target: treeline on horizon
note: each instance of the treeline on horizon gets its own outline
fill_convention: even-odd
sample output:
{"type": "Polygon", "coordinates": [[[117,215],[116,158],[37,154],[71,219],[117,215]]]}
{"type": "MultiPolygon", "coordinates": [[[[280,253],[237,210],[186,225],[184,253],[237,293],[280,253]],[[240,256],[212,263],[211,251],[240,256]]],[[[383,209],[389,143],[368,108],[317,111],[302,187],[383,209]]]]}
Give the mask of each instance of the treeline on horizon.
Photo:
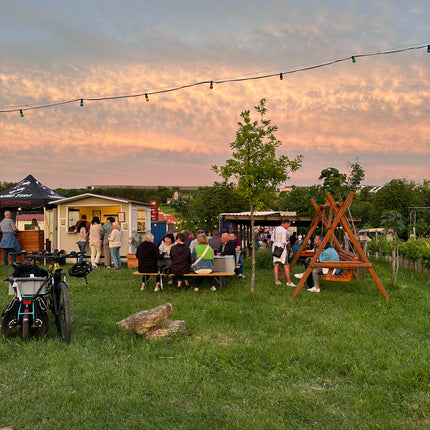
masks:
{"type": "MultiPolygon", "coordinates": [[[[192,229],[203,228],[211,232],[218,227],[219,213],[249,211],[247,201],[240,196],[233,185],[215,182],[212,186],[201,187],[195,190],[181,190],[180,187],[175,188],[163,187],[154,188],[126,187],[75,188],[67,189],[59,188],[54,191],[65,197],[71,197],[87,193],[123,198],[148,203],[154,200],[163,205],[177,191],[180,196],[178,200],[172,201],[168,212],[180,218],[182,227],[192,229]]],[[[404,227],[400,235],[406,238],[414,225],[418,236],[430,236],[430,180],[424,180],[421,184],[403,179],[394,179],[375,192],[370,192],[369,188],[365,187],[355,190],[355,196],[351,208],[351,215],[362,219],[357,228],[369,228],[384,227],[383,222],[384,215],[388,212],[396,212],[401,216],[404,227]]],[[[300,187],[292,186],[291,190],[268,195],[259,210],[288,211],[293,211],[299,216],[314,216],[315,212],[311,202],[311,197],[320,205],[326,202],[325,192],[329,192],[338,201],[343,201],[352,190],[345,182],[328,181],[323,185],[315,185],[308,187],[300,187]]],[[[0,182],[0,190],[6,189],[16,184],[5,182],[0,182]]]]}

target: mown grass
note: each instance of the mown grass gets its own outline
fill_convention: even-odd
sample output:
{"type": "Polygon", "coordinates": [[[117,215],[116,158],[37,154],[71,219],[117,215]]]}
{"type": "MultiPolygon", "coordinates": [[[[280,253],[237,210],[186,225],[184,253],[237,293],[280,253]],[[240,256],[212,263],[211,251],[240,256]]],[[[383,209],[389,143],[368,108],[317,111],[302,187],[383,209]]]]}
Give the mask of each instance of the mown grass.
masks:
{"type": "MultiPolygon", "coordinates": [[[[390,303],[384,300],[368,274],[361,281],[322,283],[320,295],[302,291],[296,299],[291,299],[293,288],[274,286],[271,270],[260,270],[257,275],[255,299],[250,299],[249,281],[232,280],[221,292],[211,292],[205,285],[198,294],[191,290],[178,292],[170,287],[159,293],[140,292],[140,279],[132,274],[132,270],[111,271],[102,268],[90,274],[88,286],[83,279],[69,279],[73,318],[73,338],[69,345],[58,342],[53,326],[45,338],[35,337],[24,343],[16,332],[8,339],[0,338],[0,426],[9,426],[15,429],[248,429],[370,429],[426,429],[430,427],[430,319],[430,277],[410,270],[400,270],[396,286],[389,285],[390,269],[385,263],[377,262],[375,268],[391,298],[390,303]],[[133,313],[169,302],[173,305],[172,319],[186,320],[190,334],[159,341],[149,341],[135,334],[119,334],[115,323],[133,313]]],[[[0,308],[4,309],[9,299],[5,282],[0,292],[0,308]]],[[[0,273],[3,279],[9,275],[10,269],[1,266],[0,273]]],[[[249,274],[248,260],[245,273],[249,274]]]]}

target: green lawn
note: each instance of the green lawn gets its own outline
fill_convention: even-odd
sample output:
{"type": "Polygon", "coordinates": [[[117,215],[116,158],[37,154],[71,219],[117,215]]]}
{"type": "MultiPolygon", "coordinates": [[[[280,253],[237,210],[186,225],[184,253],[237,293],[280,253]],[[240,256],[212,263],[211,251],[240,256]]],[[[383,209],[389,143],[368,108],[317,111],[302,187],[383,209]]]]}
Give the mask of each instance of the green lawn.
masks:
{"type": "MultiPolygon", "coordinates": [[[[198,294],[191,290],[179,292],[170,287],[159,293],[140,291],[140,279],[132,274],[132,268],[113,272],[102,267],[89,275],[89,285],[82,279],[68,278],[74,320],[72,342],[67,345],[58,342],[53,326],[45,338],[35,337],[24,344],[16,330],[8,339],[0,337],[0,425],[20,429],[371,429],[430,429],[430,276],[400,269],[397,285],[389,285],[390,269],[385,263],[376,263],[375,268],[391,298],[387,303],[368,274],[359,282],[322,282],[320,295],[303,290],[296,299],[292,299],[293,288],[274,286],[272,271],[261,271],[257,274],[255,299],[250,298],[249,275],[246,281],[233,280],[220,292],[211,292],[205,285],[198,294]],[[149,341],[135,334],[119,334],[115,323],[133,313],[168,302],[173,304],[172,319],[185,320],[190,334],[160,341],[149,341]]],[[[0,308],[4,309],[10,299],[5,281],[0,290],[0,308]]],[[[0,275],[4,280],[12,270],[0,265],[0,275]]],[[[244,273],[249,274],[249,260],[244,273]]]]}

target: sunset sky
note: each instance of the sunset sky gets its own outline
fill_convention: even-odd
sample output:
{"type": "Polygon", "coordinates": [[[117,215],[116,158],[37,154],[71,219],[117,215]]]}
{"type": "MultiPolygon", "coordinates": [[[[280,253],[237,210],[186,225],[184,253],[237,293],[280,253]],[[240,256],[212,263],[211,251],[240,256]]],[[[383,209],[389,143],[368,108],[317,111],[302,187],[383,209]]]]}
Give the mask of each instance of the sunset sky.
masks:
{"type": "Polygon", "coordinates": [[[428,1],[360,0],[289,0],[145,1],[81,0],[67,1],[26,1],[3,3],[0,19],[0,111],[16,110],[10,113],[0,113],[0,181],[17,182],[30,173],[50,188],[71,188],[92,185],[211,185],[217,178],[211,170],[212,164],[223,164],[231,155],[229,143],[234,140],[241,112],[256,105],[261,98],[267,98],[268,117],[278,128],[276,135],[282,142],[281,152],[293,158],[300,154],[304,156],[303,167],[290,178],[286,185],[316,185],[321,170],[332,166],[348,174],[348,163],[359,159],[366,172],[365,185],[382,185],[396,177],[420,182],[430,177],[430,53],[424,48],[388,55],[358,56],[430,44],[430,12],[428,1]],[[176,91],[150,95],[149,103],[142,97],[100,101],[87,100],[94,98],[152,93],[202,81],[248,78],[295,70],[358,55],[357,63],[346,61],[313,70],[277,77],[214,85],[212,91],[207,84],[176,91]],[[26,110],[31,107],[84,98],[84,106],[80,108],[79,101],[49,108],[26,110]]]}

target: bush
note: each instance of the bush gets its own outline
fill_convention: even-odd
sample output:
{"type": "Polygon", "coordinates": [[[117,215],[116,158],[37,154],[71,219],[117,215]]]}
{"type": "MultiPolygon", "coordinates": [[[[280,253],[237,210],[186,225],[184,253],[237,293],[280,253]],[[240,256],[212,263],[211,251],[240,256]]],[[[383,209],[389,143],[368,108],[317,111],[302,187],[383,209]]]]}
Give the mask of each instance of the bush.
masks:
{"type": "MultiPolygon", "coordinates": [[[[273,259],[272,254],[270,249],[263,249],[265,250],[260,250],[256,252],[256,271],[263,270],[272,270],[273,268],[273,259]]],[[[250,255],[249,257],[244,260],[244,266],[245,270],[247,270],[251,271],[252,260],[250,255]]]]}
{"type": "Polygon", "coordinates": [[[430,268],[430,240],[423,238],[416,240],[414,238],[410,238],[408,241],[399,243],[399,254],[403,257],[410,261],[415,262],[419,262],[423,267],[430,268]]]}
{"type": "Polygon", "coordinates": [[[377,242],[375,237],[368,243],[368,248],[369,252],[374,253],[378,252],[379,254],[384,255],[391,255],[392,251],[392,242],[383,237],[379,237],[377,242]]]}

